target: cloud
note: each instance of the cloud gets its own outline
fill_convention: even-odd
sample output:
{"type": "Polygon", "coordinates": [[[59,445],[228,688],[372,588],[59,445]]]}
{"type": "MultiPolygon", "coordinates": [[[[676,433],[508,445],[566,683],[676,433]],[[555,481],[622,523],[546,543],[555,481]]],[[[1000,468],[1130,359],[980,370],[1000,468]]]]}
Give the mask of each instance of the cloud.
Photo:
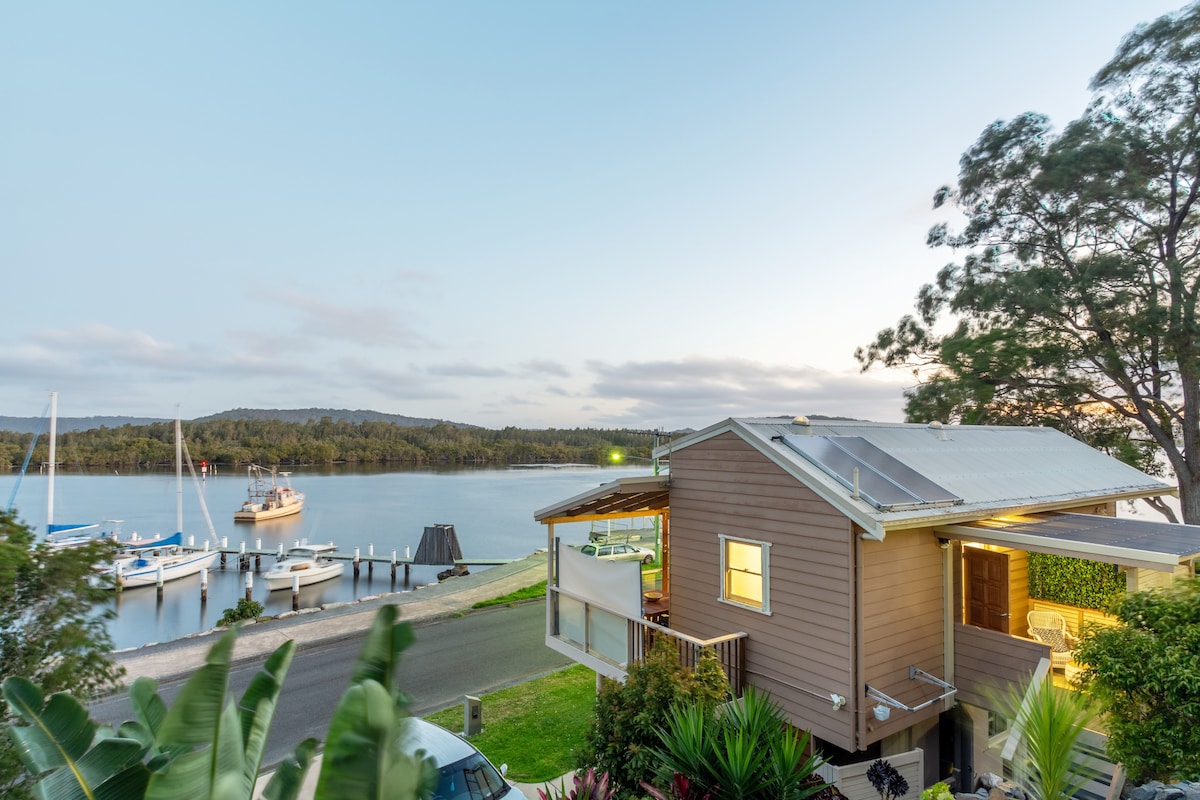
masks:
{"type": "Polygon", "coordinates": [[[597,376],[589,392],[594,398],[625,403],[622,411],[606,415],[610,424],[639,425],[703,426],[731,416],[816,414],[886,420],[901,419],[901,385],[853,373],[836,373],[805,366],[769,364],[741,358],[691,357],[676,361],[630,362],[615,364],[593,361],[586,365],[597,376]]]}
{"type": "Polygon", "coordinates": [[[408,313],[398,309],[368,304],[341,304],[291,291],[281,291],[275,296],[281,304],[300,313],[299,332],[306,336],[319,339],[348,341],[372,347],[393,346],[432,345],[429,340],[400,319],[408,313]]]}
{"type": "Polygon", "coordinates": [[[556,361],[545,359],[530,359],[518,365],[521,370],[530,375],[548,376],[566,378],[570,376],[570,372],[566,366],[556,361]]]}
{"type": "Polygon", "coordinates": [[[429,365],[423,369],[427,374],[443,377],[466,378],[496,378],[507,377],[511,374],[504,369],[463,362],[451,364],[429,365]]]}

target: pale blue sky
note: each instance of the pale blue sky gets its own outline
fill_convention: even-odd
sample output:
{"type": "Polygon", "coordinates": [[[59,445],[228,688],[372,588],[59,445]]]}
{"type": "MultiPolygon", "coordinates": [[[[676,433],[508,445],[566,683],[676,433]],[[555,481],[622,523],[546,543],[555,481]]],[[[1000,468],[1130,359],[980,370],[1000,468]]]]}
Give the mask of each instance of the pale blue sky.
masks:
{"type": "Polygon", "coordinates": [[[1064,124],[1086,107],[1088,81],[1132,27],[1183,5],[1152,0],[1013,0],[1009,2],[426,2],[1,2],[0,10],[0,259],[6,300],[0,354],[0,415],[34,416],[58,390],[60,415],[202,416],[231,408],[360,408],[497,427],[700,427],[734,414],[830,414],[898,421],[907,374],[859,373],[852,351],[911,309],[916,292],[951,255],[924,247],[934,189],[955,179],[958,158],[987,124],[1034,109],[1064,124]]]}

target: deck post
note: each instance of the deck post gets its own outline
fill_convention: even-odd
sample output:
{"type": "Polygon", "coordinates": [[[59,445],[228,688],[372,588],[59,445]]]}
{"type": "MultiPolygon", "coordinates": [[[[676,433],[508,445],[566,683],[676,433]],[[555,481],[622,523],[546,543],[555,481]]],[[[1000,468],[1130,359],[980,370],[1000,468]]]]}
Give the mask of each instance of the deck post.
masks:
{"type": "Polygon", "coordinates": [[[393,547],[391,558],[391,578],[394,583],[396,577],[397,557],[397,550],[393,547]]]}
{"type": "Polygon", "coordinates": [[[360,548],[356,546],[354,550],[353,567],[353,574],[355,578],[359,577],[360,571],[360,548]]]}
{"type": "Polygon", "coordinates": [[[299,574],[293,574],[292,579],[292,611],[299,611],[299,574]]]}
{"type": "Polygon", "coordinates": [[[374,555],[374,548],[373,543],[368,545],[368,578],[373,577],[374,555]]]}
{"type": "Polygon", "coordinates": [[[253,572],[247,571],[246,573],[245,588],[245,598],[248,602],[252,600],[253,578],[253,572]]]}
{"type": "Polygon", "coordinates": [[[159,563],[156,570],[156,579],[157,599],[160,603],[163,599],[164,593],[164,569],[163,564],[159,563]]]}
{"type": "Polygon", "coordinates": [[[200,572],[200,598],[202,605],[207,602],[208,584],[208,572],[207,568],[202,568],[200,572]]]}
{"type": "Polygon", "coordinates": [[[239,557],[238,561],[239,565],[239,570],[249,570],[249,560],[247,554],[247,543],[243,540],[239,545],[239,557]]]}

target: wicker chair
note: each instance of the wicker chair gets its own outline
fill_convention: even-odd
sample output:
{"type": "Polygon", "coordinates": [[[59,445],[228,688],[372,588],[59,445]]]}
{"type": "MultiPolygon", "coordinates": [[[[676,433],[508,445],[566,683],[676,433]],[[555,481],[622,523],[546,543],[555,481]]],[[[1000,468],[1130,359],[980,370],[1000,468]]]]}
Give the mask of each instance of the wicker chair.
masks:
{"type": "Polygon", "coordinates": [[[1029,634],[1033,639],[1051,646],[1051,668],[1064,670],[1073,659],[1075,647],[1079,641],[1067,629],[1064,617],[1056,611],[1030,611],[1027,616],[1029,634]]]}

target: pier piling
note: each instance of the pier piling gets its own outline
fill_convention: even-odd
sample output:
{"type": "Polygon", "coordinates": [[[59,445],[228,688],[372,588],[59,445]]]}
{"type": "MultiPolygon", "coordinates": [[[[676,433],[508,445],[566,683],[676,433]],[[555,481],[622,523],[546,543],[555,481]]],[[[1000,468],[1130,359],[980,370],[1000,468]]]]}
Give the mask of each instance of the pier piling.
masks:
{"type": "Polygon", "coordinates": [[[200,599],[202,605],[206,604],[208,591],[208,572],[207,568],[202,568],[200,574],[200,599]]]}
{"type": "Polygon", "coordinates": [[[253,572],[247,571],[245,582],[245,598],[248,602],[252,600],[253,578],[253,572]]]}
{"type": "Polygon", "coordinates": [[[299,575],[292,575],[292,611],[299,611],[299,575]]]}

